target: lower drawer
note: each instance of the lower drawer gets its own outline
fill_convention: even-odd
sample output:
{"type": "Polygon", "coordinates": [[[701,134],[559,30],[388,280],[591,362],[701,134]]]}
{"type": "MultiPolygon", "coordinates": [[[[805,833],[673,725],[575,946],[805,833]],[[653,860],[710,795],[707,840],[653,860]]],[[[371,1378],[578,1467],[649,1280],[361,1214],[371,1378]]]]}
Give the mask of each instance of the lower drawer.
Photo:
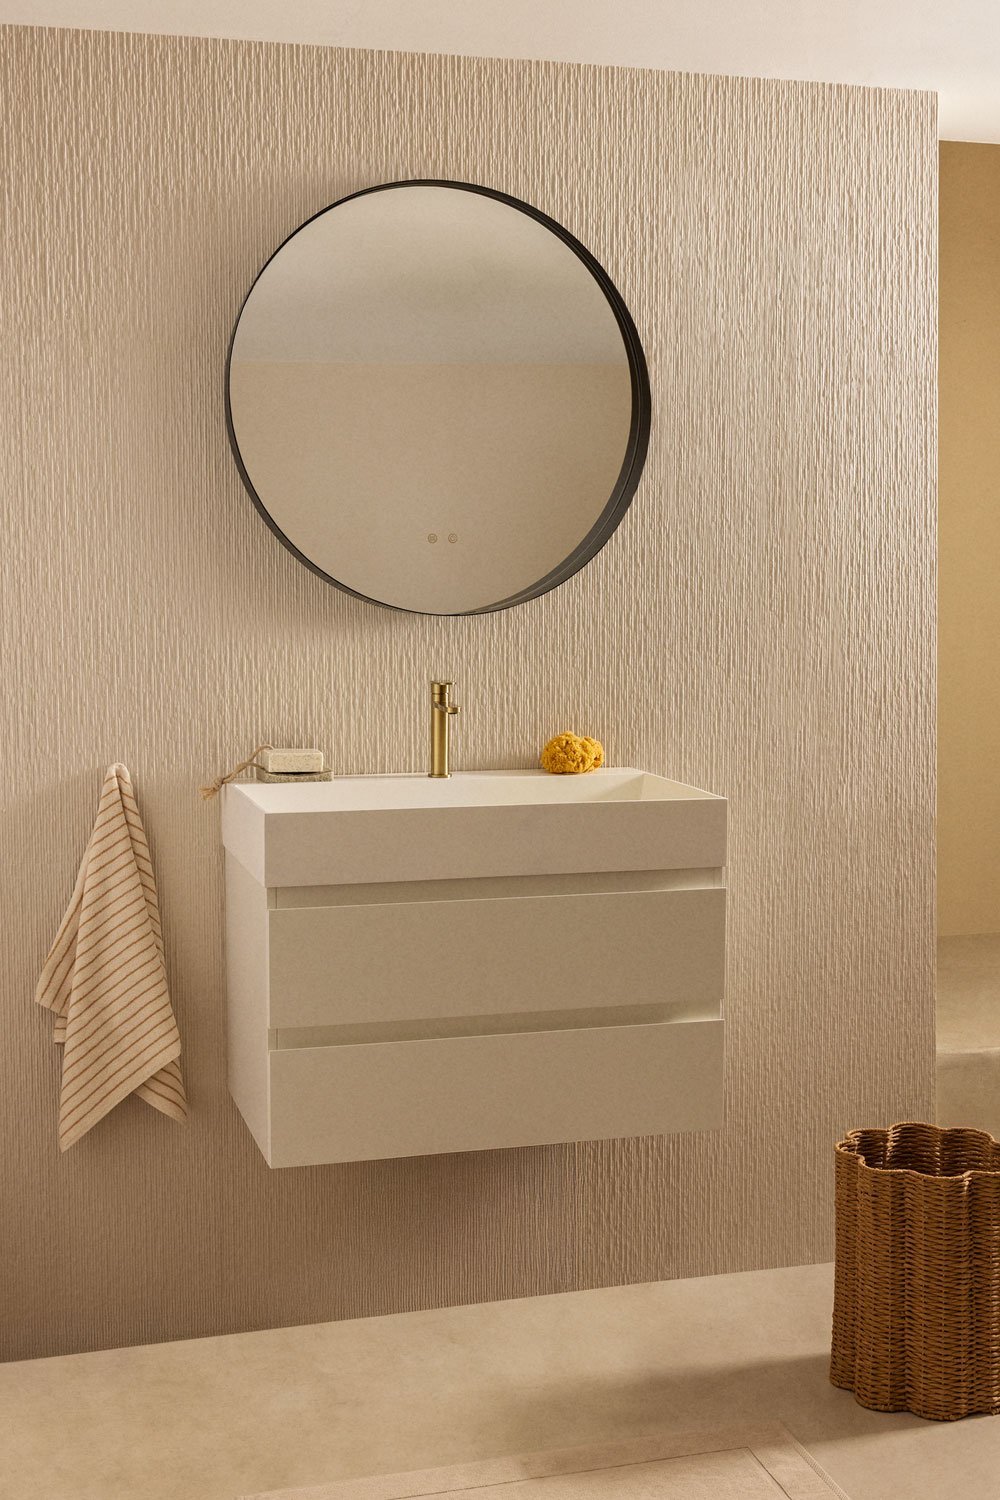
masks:
{"type": "Polygon", "coordinates": [[[265,1153],[271,1167],[305,1165],[713,1129],[722,1124],[723,1021],[706,1020],[272,1050],[268,1056],[268,1127],[265,1153]]]}

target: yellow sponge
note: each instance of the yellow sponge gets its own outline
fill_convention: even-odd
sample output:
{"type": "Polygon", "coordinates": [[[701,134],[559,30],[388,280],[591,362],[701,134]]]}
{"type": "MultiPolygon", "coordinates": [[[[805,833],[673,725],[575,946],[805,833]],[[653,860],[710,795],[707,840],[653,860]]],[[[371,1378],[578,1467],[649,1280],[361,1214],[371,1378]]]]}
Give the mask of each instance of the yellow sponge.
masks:
{"type": "Polygon", "coordinates": [[[598,740],[588,737],[582,737],[570,732],[564,732],[551,739],[541,752],[540,765],[543,770],[555,774],[581,774],[597,769],[603,765],[604,755],[603,748],[598,740]]]}

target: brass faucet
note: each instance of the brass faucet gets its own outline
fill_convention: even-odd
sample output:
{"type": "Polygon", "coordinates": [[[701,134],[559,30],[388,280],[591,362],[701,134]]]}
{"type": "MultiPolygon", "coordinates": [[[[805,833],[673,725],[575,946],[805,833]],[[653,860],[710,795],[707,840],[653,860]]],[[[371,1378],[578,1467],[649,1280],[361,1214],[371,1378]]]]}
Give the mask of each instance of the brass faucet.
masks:
{"type": "Polygon", "coordinates": [[[432,778],[446,778],[450,776],[449,753],[451,718],[459,713],[459,707],[450,702],[451,682],[432,681],[431,686],[431,769],[428,775],[432,778]]]}

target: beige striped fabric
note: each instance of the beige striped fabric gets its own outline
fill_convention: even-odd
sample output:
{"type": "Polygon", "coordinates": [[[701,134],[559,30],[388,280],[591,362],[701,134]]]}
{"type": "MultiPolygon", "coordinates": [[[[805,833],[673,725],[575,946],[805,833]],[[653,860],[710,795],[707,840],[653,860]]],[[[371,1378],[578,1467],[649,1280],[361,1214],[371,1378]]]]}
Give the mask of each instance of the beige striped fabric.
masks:
{"type": "Polygon", "coordinates": [[[41,974],[34,1000],[55,1013],[54,1040],[64,1046],[58,1132],[60,1149],[64,1151],[131,1092],[179,1122],[187,1118],[187,1103],[179,1064],[180,1040],[168,993],[157,896],[148,847],[127,768],[120,764],[109,767],[102,788],[95,826],[80,869],[73,895],[41,974]]]}

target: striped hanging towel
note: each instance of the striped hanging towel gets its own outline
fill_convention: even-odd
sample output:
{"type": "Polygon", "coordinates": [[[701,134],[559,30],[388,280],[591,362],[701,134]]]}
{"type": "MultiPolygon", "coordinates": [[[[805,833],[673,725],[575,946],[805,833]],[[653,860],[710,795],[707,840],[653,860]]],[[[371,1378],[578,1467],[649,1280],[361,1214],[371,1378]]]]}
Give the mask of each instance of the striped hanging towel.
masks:
{"type": "Polygon", "coordinates": [[[58,1133],[63,1152],[131,1092],[175,1120],[186,1120],[187,1104],[179,1063],[180,1040],[168,993],[156,889],[147,844],[127,768],[119,763],[107,769],[93,832],[83,859],[73,895],[40,976],[35,1001],[55,1013],[54,1040],[64,1046],[58,1133]]]}

